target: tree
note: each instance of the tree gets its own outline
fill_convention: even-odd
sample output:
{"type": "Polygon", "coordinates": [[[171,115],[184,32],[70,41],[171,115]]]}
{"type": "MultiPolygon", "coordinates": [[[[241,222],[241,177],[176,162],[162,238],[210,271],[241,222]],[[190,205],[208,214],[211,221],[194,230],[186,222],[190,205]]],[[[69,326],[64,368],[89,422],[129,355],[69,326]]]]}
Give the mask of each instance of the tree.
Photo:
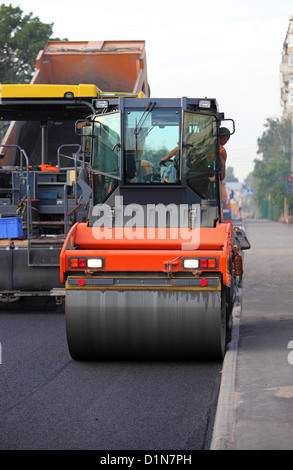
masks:
{"type": "Polygon", "coordinates": [[[34,17],[31,12],[23,16],[23,11],[18,7],[14,7],[11,5],[0,4],[0,48],[1,52],[0,59],[0,83],[29,83],[34,73],[36,67],[35,63],[38,52],[43,48],[52,34],[53,28],[53,23],[49,24],[42,23],[38,17],[34,17]]]}
{"type": "MultiPolygon", "coordinates": [[[[284,205],[284,199],[286,196],[286,178],[291,172],[291,119],[281,121],[278,119],[267,119],[265,126],[266,129],[263,134],[258,140],[258,153],[262,155],[262,159],[256,159],[254,169],[252,173],[255,183],[255,197],[258,206],[261,212],[264,201],[269,200],[281,215],[284,205]]],[[[293,199],[291,195],[288,199],[289,206],[293,204],[293,199]]]]}
{"type": "Polygon", "coordinates": [[[263,162],[266,164],[272,158],[274,158],[279,155],[290,155],[291,147],[291,118],[281,121],[277,118],[268,118],[264,124],[265,130],[262,135],[257,141],[258,147],[258,151],[257,153],[262,155],[263,162]]]}
{"type": "Polygon", "coordinates": [[[226,182],[238,182],[238,180],[236,176],[235,178],[234,172],[234,168],[229,166],[228,166],[226,170],[226,174],[225,179],[226,182]]]}

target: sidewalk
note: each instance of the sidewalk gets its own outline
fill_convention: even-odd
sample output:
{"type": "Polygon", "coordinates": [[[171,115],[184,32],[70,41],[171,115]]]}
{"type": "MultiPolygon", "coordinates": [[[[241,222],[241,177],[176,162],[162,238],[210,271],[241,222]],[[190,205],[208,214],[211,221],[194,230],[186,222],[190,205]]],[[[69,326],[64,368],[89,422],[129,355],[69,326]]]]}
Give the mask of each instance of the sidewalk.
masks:
{"type": "Polygon", "coordinates": [[[245,252],[244,279],[242,294],[242,305],[236,305],[234,312],[234,322],[232,339],[224,363],[220,395],[211,450],[293,450],[293,226],[265,220],[247,221],[245,229],[252,248],[245,252]]]}

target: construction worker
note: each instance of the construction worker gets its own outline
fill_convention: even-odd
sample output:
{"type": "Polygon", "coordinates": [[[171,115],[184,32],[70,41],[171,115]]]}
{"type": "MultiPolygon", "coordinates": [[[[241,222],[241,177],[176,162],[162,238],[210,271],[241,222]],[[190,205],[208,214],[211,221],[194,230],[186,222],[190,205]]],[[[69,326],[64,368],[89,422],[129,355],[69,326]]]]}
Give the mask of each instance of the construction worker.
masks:
{"type": "Polygon", "coordinates": [[[230,131],[226,128],[221,126],[220,131],[220,137],[219,141],[220,145],[220,158],[222,167],[222,171],[220,177],[221,181],[223,181],[225,177],[227,155],[227,153],[224,147],[224,146],[228,141],[230,138],[230,131]]]}
{"type": "MultiPolygon", "coordinates": [[[[220,136],[219,140],[220,146],[220,157],[222,169],[220,177],[221,181],[224,180],[225,176],[226,167],[227,153],[224,147],[224,146],[228,141],[230,138],[230,130],[224,127],[220,127],[220,136]]],[[[168,161],[178,152],[179,148],[175,147],[168,155],[161,159],[161,163],[165,164],[168,161]]]]}
{"type": "Polygon", "coordinates": [[[170,160],[172,157],[176,155],[179,150],[179,147],[176,147],[164,157],[161,159],[161,163],[163,163],[163,164],[170,160]]]}

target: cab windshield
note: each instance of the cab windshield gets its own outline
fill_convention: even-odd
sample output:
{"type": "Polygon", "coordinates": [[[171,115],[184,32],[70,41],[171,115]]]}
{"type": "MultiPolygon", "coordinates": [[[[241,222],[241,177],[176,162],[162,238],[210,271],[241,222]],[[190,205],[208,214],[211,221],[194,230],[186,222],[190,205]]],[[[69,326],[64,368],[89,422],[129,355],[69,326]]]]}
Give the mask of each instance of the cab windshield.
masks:
{"type": "Polygon", "coordinates": [[[215,117],[188,112],[185,112],[183,122],[182,145],[183,150],[182,161],[182,178],[186,180],[188,185],[191,189],[202,197],[208,199],[214,199],[216,194],[216,179],[218,156],[217,122],[215,117]]]}
{"type": "Polygon", "coordinates": [[[124,137],[126,182],[129,184],[140,184],[177,183],[179,180],[179,152],[180,126],[180,111],[177,109],[166,109],[158,108],[150,109],[146,108],[146,110],[128,109],[125,116],[124,137]],[[162,161],[172,150],[172,155],[168,160],[162,161]]]}
{"type": "Polygon", "coordinates": [[[219,157],[217,122],[216,117],[192,112],[181,112],[179,108],[161,108],[153,106],[143,109],[127,108],[124,113],[123,136],[121,141],[121,112],[114,112],[97,116],[93,124],[93,141],[91,167],[92,165],[94,200],[95,204],[105,201],[123,179],[124,184],[145,184],[149,185],[162,184],[178,184],[181,179],[196,193],[202,198],[209,199],[216,199],[216,185],[219,157]],[[124,164],[122,168],[122,151],[124,164]]]}

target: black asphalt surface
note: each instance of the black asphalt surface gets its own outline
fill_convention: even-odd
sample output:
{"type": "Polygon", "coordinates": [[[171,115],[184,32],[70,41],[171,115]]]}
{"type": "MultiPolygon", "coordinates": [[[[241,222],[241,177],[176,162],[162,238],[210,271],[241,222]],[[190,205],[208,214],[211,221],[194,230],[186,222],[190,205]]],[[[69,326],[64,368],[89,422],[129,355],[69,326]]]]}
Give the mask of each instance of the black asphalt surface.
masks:
{"type": "Polygon", "coordinates": [[[0,450],[77,450],[186,450],[209,449],[221,375],[222,363],[188,362],[112,362],[86,363],[73,361],[68,352],[66,340],[64,314],[54,312],[47,306],[34,307],[28,301],[25,307],[1,305],[0,318],[0,340],[2,351],[0,370],[1,389],[0,404],[0,450]]]}

